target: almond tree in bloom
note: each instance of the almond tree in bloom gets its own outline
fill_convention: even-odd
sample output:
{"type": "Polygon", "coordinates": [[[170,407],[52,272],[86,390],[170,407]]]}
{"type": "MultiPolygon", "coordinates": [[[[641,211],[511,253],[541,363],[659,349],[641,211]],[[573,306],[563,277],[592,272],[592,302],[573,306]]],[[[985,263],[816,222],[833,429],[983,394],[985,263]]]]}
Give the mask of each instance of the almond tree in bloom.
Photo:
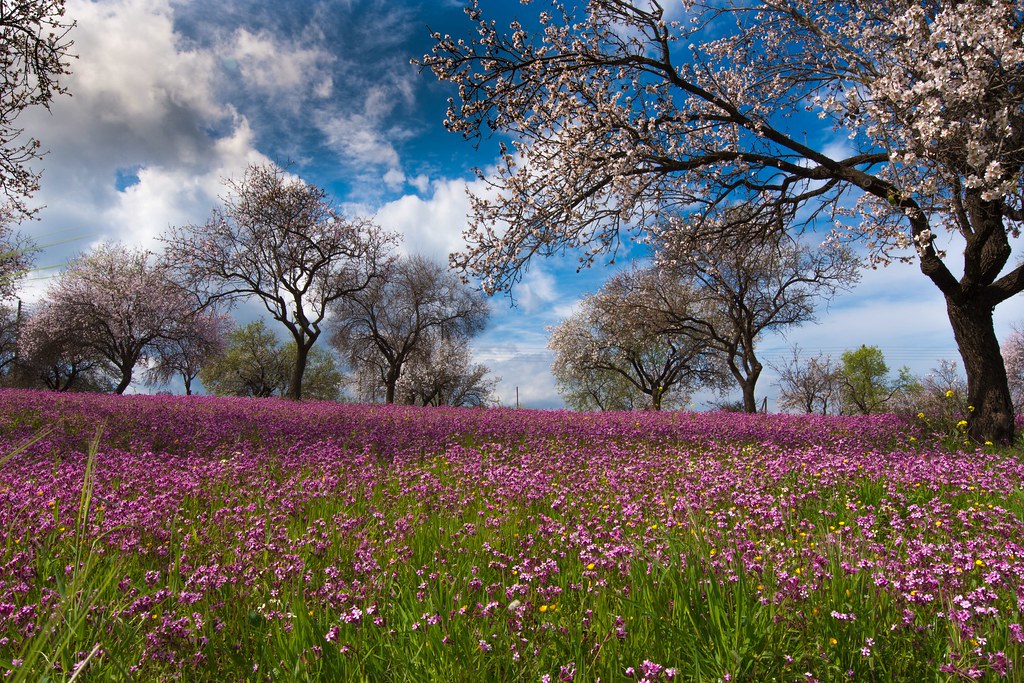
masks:
{"type": "Polygon", "coordinates": [[[480,407],[495,404],[494,389],[498,379],[490,376],[490,370],[487,366],[473,362],[468,337],[445,337],[439,334],[428,334],[429,338],[407,363],[396,385],[396,395],[401,403],[410,405],[433,406],[459,406],[480,407]]]}
{"type": "Polygon", "coordinates": [[[635,391],[648,397],[647,405],[655,410],[685,403],[691,390],[700,386],[719,388],[723,385],[724,372],[719,358],[709,346],[708,340],[690,332],[667,331],[662,316],[652,314],[668,301],[679,316],[684,316],[697,304],[697,297],[691,287],[659,269],[633,269],[617,275],[607,282],[598,293],[583,299],[577,312],[550,330],[548,346],[556,355],[552,370],[563,392],[572,395],[584,387],[592,395],[598,395],[591,383],[607,383],[607,376],[615,376],[631,385],[635,391]]]}
{"type": "Polygon", "coordinates": [[[417,255],[394,260],[382,269],[380,276],[362,290],[340,300],[332,307],[335,316],[333,344],[348,360],[350,365],[366,377],[367,369],[375,376],[375,383],[384,389],[384,401],[389,404],[397,401],[396,390],[406,365],[418,355],[429,353],[431,347],[445,339],[468,339],[483,331],[490,314],[486,300],[463,283],[444,266],[417,255]]]}
{"type": "Polygon", "coordinates": [[[9,204],[0,208],[0,304],[13,298],[16,292],[19,280],[31,269],[35,253],[38,249],[30,239],[13,229],[12,224],[14,220],[13,210],[9,204]]]}
{"type": "Polygon", "coordinates": [[[12,357],[12,362],[3,382],[5,386],[24,388],[42,388],[59,392],[112,392],[120,375],[109,361],[92,348],[82,345],[73,331],[47,327],[44,320],[32,315],[26,315],[18,326],[16,356],[12,357]]]}
{"type": "Polygon", "coordinates": [[[779,396],[778,401],[779,407],[784,410],[801,411],[808,414],[818,413],[822,415],[837,414],[841,407],[842,376],[838,364],[828,355],[818,354],[805,361],[802,357],[798,345],[791,348],[791,356],[778,364],[772,366],[778,375],[779,396]]]}
{"type": "Polygon", "coordinates": [[[0,376],[7,374],[17,357],[17,337],[20,320],[20,307],[6,303],[15,297],[19,280],[30,270],[36,249],[31,240],[17,232],[11,226],[13,219],[11,207],[0,208],[0,376]]]}
{"type": "Polygon", "coordinates": [[[39,188],[39,174],[28,165],[42,156],[40,141],[24,135],[24,131],[17,123],[17,118],[26,108],[40,106],[47,108],[55,95],[66,94],[67,90],[60,82],[60,77],[70,74],[71,50],[73,43],[68,36],[75,23],[65,19],[65,0],[19,0],[0,2],[0,61],[3,77],[0,81],[0,188],[12,213],[20,219],[35,213],[25,202],[39,188]]]}
{"type": "MultiPolygon", "coordinates": [[[[624,232],[642,233],[668,212],[680,216],[675,228],[685,233],[689,215],[709,216],[738,203],[772,216],[779,208],[808,222],[833,221],[836,239],[857,239],[877,262],[916,260],[922,272],[943,294],[968,379],[972,437],[1009,443],[1015,431],[1006,374],[992,322],[992,308],[1024,289],[1024,265],[1007,266],[1024,211],[1019,179],[1024,159],[1022,4],[998,0],[916,2],[909,0],[767,0],[727,7],[682,3],[686,21],[670,21],[658,0],[592,0],[539,13],[534,30],[515,22],[503,32],[473,2],[467,11],[477,35],[471,41],[435,34],[435,49],[420,62],[459,89],[446,117],[446,127],[470,137],[497,131],[511,136],[488,192],[474,198],[468,249],[453,260],[492,291],[512,287],[533,254],[579,246],[585,263],[615,248],[624,232]],[[945,231],[959,233],[965,243],[961,267],[953,267],[934,242],[945,231]],[[814,130],[815,114],[827,129],[814,130]]],[[[755,230],[745,236],[756,243],[764,236],[755,230]]]]}
{"type": "Polygon", "coordinates": [[[188,325],[183,327],[181,335],[167,341],[162,346],[161,351],[155,362],[146,372],[146,381],[151,384],[162,385],[177,377],[181,378],[187,395],[192,395],[192,384],[199,375],[203,365],[212,359],[225,353],[227,335],[232,325],[231,318],[221,313],[210,310],[196,312],[188,325]]]}
{"type": "Polygon", "coordinates": [[[833,243],[814,248],[775,228],[776,221],[752,220],[744,210],[728,209],[717,219],[707,219],[699,225],[688,225],[685,234],[673,227],[654,226],[652,233],[658,244],[659,265],[692,285],[699,305],[679,306],[665,295],[665,288],[652,291],[649,299],[654,309],[636,314],[661,318],[665,330],[701,339],[720,356],[741,390],[744,412],[757,412],[755,388],[764,366],[757,356],[756,347],[764,333],[782,331],[813,320],[819,299],[831,299],[839,289],[848,287],[859,279],[858,262],[848,248],[833,243]],[[764,236],[756,241],[732,233],[736,229],[755,229],[764,236]]]}
{"type": "Polygon", "coordinates": [[[137,365],[159,355],[162,345],[184,336],[193,311],[189,297],[173,279],[166,265],[156,261],[151,253],[116,243],[104,243],[72,260],[50,289],[41,307],[31,318],[25,336],[25,355],[31,357],[36,354],[36,345],[46,340],[63,339],[68,345],[90,352],[108,361],[120,376],[114,392],[123,393],[130,383],[137,365]]]}
{"type": "Polygon", "coordinates": [[[365,218],[345,219],[335,210],[323,189],[287,175],[282,169],[272,165],[250,165],[242,180],[225,180],[228,194],[206,224],[173,228],[165,238],[167,255],[174,260],[175,267],[199,294],[204,304],[255,297],[261,301],[271,316],[288,330],[297,349],[290,375],[288,398],[302,399],[302,382],[310,350],[319,338],[329,305],[359,292],[379,277],[396,239],[365,218]]]}
{"type": "Polygon", "coordinates": [[[1018,326],[1012,332],[1002,346],[1002,351],[1006,361],[1006,366],[1013,404],[1018,415],[1024,413],[1024,327],[1018,326]]]}

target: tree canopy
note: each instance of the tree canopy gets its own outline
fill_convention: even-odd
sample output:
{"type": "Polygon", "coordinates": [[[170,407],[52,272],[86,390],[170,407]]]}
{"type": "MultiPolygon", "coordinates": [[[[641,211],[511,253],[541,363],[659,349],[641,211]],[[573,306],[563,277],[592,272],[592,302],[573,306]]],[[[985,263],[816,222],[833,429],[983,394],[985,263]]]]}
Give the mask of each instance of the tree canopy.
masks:
{"type": "Polygon", "coordinates": [[[347,358],[351,366],[360,367],[365,376],[367,369],[383,389],[385,403],[395,403],[397,387],[407,363],[440,350],[440,343],[472,338],[483,329],[489,316],[487,302],[444,266],[419,256],[409,256],[393,260],[381,268],[380,276],[359,291],[336,302],[332,310],[335,315],[332,342],[347,358]]]}
{"type": "Polygon", "coordinates": [[[690,283],[676,279],[665,269],[635,267],[613,277],[595,294],[583,299],[577,312],[550,330],[548,347],[555,353],[553,372],[565,399],[570,400],[578,396],[584,401],[620,408],[636,394],[647,396],[646,406],[656,410],[685,402],[691,390],[698,386],[721,387],[724,379],[724,365],[704,335],[694,330],[670,330],[662,311],[669,309],[682,319],[701,304],[690,283]],[[624,392],[623,381],[633,388],[624,392]]]}
{"type": "MultiPolygon", "coordinates": [[[[223,343],[223,351],[208,358],[198,375],[204,386],[215,395],[261,398],[286,395],[294,362],[295,350],[294,341],[283,345],[261,319],[230,331],[223,343]]],[[[319,348],[314,348],[309,355],[306,397],[321,400],[338,400],[341,396],[342,375],[332,355],[319,348]]]]}
{"type": "MultiPolygon", "coordinates": [[[[51,346],[58,339],[66,340],[66,344],[86,350],[85,356],[97,355],[115,368],[119,377],[115,392],[123,393],[132,380],[134,370],[141,362],[159,355],[162,344],[183,337],[192,320],[192,303],[163,262],[157,262],[151,253],[116,243],[104,243],[72,260],[50,289],[39,311],[29,319],[25,339],[27,356],[36,355],[35,344],[51,346]]],[[[78,350],[73,356],[83,355],[78,350]]]]}
{"type": "Polygon", "coordinates": [[[367,219],[341,217],[322,188],[304,182],[274,165],[251,165],[242,179],[226,179],[227,195],[206,224],[173,228],[164,239],[175,267],[199,294],[203,303],[250,298],[258,299],[274,319],[287,329],[295,343],[296,352],[289,382],[288,397],[297,400],[302,398],[302,381],[308,354],[322,332],[321,325],[331,304],[369,286],[387,262],[396,239],[367,219]]]}
{"type": "MultiPolygon", "coordinates": [[[[1024,213],[1020,175],[1024,165],[1024,12],[1019,3],[984,0],[919,2],[912,0],[763,0],[733,5],[686,3],[686,22],[668,20],[659,1],[591,0],[538,13],[535,26],[516,22],[503,31],[473,2],[468,9],[474,38],[434,34],[435,48],[419,62],[459,89],[444,120],[447,128],[471,138],[495,131],[511,136],[511,148],[500,138],[501,163],[485,180],[491,187],[473,198],[468,250],[453,257],[454,264],[479,277],[489,291],[509,289],[532,257],[578,246],[583,264],[617,248],[623,233],[642,233],[669,214],[684,233],[691,217],[721,215],[723,208],[743,204],[757,214],[798,216],[797,229],[833,228],[833,240],[858,240],[876,261],[916,259],[923,274],[942,292],[967,374],[972,413],[969,430],[974,437],[1009,442],[1013,435],[1013,412],[991,315],[993,307],[1024,290],[1024,263],[1006,268],[1024,213]],[[962,276],[954,275],[934,239],[948,229],[964,240],[962,276]],[[826,123],[826,130],[813,130],[814,115],[826,123]]],[[[764,233],[747,233],[756,242],[764,233]]]]}

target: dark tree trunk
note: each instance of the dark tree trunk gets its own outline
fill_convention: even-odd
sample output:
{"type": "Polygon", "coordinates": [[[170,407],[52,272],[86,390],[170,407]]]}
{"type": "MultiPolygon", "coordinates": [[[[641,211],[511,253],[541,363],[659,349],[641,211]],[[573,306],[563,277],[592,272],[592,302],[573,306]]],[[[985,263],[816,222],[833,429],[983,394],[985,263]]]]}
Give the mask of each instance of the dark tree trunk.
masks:
{"type": "Polygon", "coordinates": [[[302,382],[308,358],[308,354],[312,344],[297,339],[295,361],[292,371],[287,394],[287,399],[298,401],[302,401],[302,382]]]}
{"type": "Polygon", "coordinates": [[[992,307],[981,302],[968,300],[958,305],[947,297],[947,310],[959,351],[963,361],[968,383],[968,405],[974,408],[965,418],[968,423],[968,433],[975,441],[1010,445],[1014,438],[1014,414],[1005,367],[997,338],[994,331],[992,307]]]}
{"type": "Polygon", "coordinates": [[[652,409],[659,412],[662,408],[664,390],[660,387],[656,386],[652,388],[651,397],[652,409]]]}
{"type": "Polygon", "coordinates": [[[755,389],[757,381],[762,370],[762,365],[755,360],[752,364],[749,372],[746,377],[737,376],[742,392],[744,413],[758,413],[755,395],[755,389]]]}
{"type": "Polygon", "coordinates": [[[744,412],[749,413],[757,413],[757,407],[754,390],[755,389],[756,377],[745,381],[741,383],[742,394],[743,396],[743,404],[744,412]]]}
{"type": "Polygon", "coordinates": [[[126,370],[122,368],[120,381],[115,390],[114,394],[122,395],[124,392],[130,384],[132,379],[132,368],[130,367],[126,370]]]}
{"type": "Polygon", "coordinates": [[[397,382],[400,376],[400,367],[392,366],[388,370],[385,380],[385,403],[390,405],[395,403],[396,390],[397,382]]]}

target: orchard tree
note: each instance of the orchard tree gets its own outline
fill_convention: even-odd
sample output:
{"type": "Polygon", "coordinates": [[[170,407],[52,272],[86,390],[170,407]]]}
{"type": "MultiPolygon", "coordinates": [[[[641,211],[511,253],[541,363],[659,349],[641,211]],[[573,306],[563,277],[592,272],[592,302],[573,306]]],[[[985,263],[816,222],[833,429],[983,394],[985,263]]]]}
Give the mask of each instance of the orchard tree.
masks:
{"type": "MultiPolygon", "coordinates": [[[[835,239],[858,240],[877,262],[916,260],[924,276],[942,292],[967,377],[971,413],[968,430],[975,439],[1011,443],[1015,431],[1005,369],[993,327],[992,309],[1024,289],[1024,264],[1007,265],[1024,215],[1024,106],[1024,16],[1019,3],[999,0],[762,0],[746,3],[684,3],[686,22],[669,20],[659,0],[590,0],[538,13],[534,28],[516,23],[503,31],[471,1],[472,37],[434,35],[435,49],[419,63],[459,89],[444,122],[449,129],[473,138],[496,131],[512,138],[511,149],[499,138],[501,157],[487,189],[473,198],[467,250],[452,260],[491,291],[511,288],[533,256],[579,246],[584,264],[616,248],[624,233],[642,234],[668,212],[681,215],[674,228],[680,232],[729,206],[746,205],[760,215],[795,214],[805,226],[834,219],[835,239]],[[962,265],[951,268],[939,246],[948,230],[964,241],[962,265]]],[[[728,226],[756,244],[766,237],[760,223],[728,226]]]]}
{"type": "Polygon", "coordinates": [[[840,375],[842,387],[843,413],[848,414],[870,414],[889,410],[901,394],[914,390],[915,383],[907,368],[901,368],[897,377],[892,378],[882,351],[878,347],[862,345],[859,349],[846,351],[841,356],[841,366],[840,375]]]}
{"type": "Polygon", "coordinates": [[[1006,366],[1013,404],[1017,414],[1024,414],[1024,327],[1015,327],[1002,346],[1002,351],[1006,361],[1006,366]]]}
{"type": "Polygon", "coordinates": [[[473,363],[468,337],[446,337],[436,334],[431,334],[428,341],[407,363],[396,387],[396,395],[399,401],[405,404],[427,406],[453,406],[484,407],[495,403],[494,389],[498,379],[490,376],[489,368],[481,364],[473,363]]]}
{"type": "MultiPolygon", "coordinates": [[[[205,387],[216,395],[262,398],[287,395],[296,352],[295,344],[291,341],[283,345],[262,319],[228,332],[222,353],[206,359],[199,374],[200,379],[205,387]]],[[[341,395],[341,385],[344,379],[332,355],[318,347],[309,352],[303,393],[308,398],[323,400],[338,400],[341,395]]]]}
{"type": "Polygon", "coordinates": [[[4,208],[0,208],[0,303],[14,298],[19,280],[31,269],[34,255],[38,249],[31,240],[13,229],[10,205],[4,208]]]}
{"type": "Polygon", "coordinates": [[[33,215],[34,211],[25,202],[39,188],[39,174],[30,168],[30,163],[42,157],[41,145],[38,140],[26,136],[16,120],[26,108],[41,106],[48,109],[54,96],[67,93],[66,87],[60,83],[60,78],[70,74],[71,50],[73,43],[68,36],[75,23],[65,19],[65,0],[16,0],[0,2],[0,64],[3,68],[3,78],[0,84],[0,184],[10,212],[18,219],[33,215]]]}
{"type": "Polygon", "coordinates": [[[17,358],[17,344],[18,330],[20,323],[18,311],[13,307],[0,305],[0,377],[8,374],[17,358]]]}
{"type": "Polygon", "coordinates": [[[723,377],[721,365],[705,340],[693,334],[667,331],[664,319],[651,314],[669,299],[676,314],[683,316],[696,299],[691,289],[660,268],[641,269],[634,267],[611,278],[598,293],[583,299],[577,312],[550,330],[548,346],[555,354],[553,374],[570,386],[585,383],[590,373],[605,374],[615,374],[633,386],[636,391],[648,397],[647,405],[655,410],[685,402],[691,389],[701,386],[721,388],[723,377]]]}
{"type": "Polygon", "coordinates": [[[24,388],[43,388],[60,392],[112,392],[120,375],[110,361],[92,347],[82,344],[77,331],[71,328],[54,327],[51,319],[37,314],[25,316],[18,326],[17,343],[17,353],[4,380],[4,386],[24,388]]]}
{"type": "MultiPolygon", "coordinates": [[[[114,392],[123,393],[132,380],[134,370],[140,363],[157,356],[163,344],[182,337],[193,312],[189,297],[173,279],[167,267],[154,259],[152,253],[115,243],[104,243],[72,260],[50,289],[40,309],[33,317],[32,324],[48,331],[50,336],[67,338],[70,343],[93,352],[116,368],[119,378],[114,392]]],[[[34,346],[46,339],[46,334],[27,337],[26,355],[33,356],[36,352],[34,346]]]]}
{"type": "Polygon", "coordinates": [[[228,334],[223,352],[206,360],[201,369],[199,377],[205,388],[217,396],[233,396],[263,398],[283,394],[286,390],[290,372],[285,355],[281,352],[279,341],[263,320],[258,320],[235,329],[228,334]]]}
{"type": "Polygon", "coordinates": [[[363,290],[379,277],[396,239],[369,221],[361,218],[346,219],[337,212],[323,189],[289,176],[274,165],[252,165],[241,180],[224,181],[229,193],[207,223],[172,229],[164,241],[177,269],[200,295],[204,304],[255,297],[261,301],[270,315],[287,329],[295,344],[296,351],[289,377],[288,397],[297,401],[303,397],[302,384],[309,353],[321,334],[324,318],[330,305],[363,290]]]}
{"type": "Polygon", "coordinates": [[[754,388],[764,368],[756,353],[756,345],[765,333],[782,331],[813,320],[819,300],[832,298],[839,288],[847,288],[859,279],[858,264],[848,248],[832,243],[813,248],[777,227],[785,222],[781,217],[753,217],[745,207],[725,210],[721,219],[707,219],[683,232],[670,228],[656,228],[652,231],[659,248],[659,264],[681,279],[692,283],[698,305],[676,306],[665,294],[671,290],[662,289],[652,292],[652,300],[661,302],[666,329],[705,340],[720,355],[741,390],[744,411],[751,413],[758,411],[754,388]],[[759,239],[750,239],[750,232],[762,235],[759,239]],[[735,234],[737,227],[748,235],[735,234]]]}
{"type": "Polygon", "coordinates": [[[184,323],[180,334],[160,344],[160,351],[154,363],[146,372],[146,382],[155,385],[163,385],[178,377],[182,379],[186,394],[191,396],[193,383],[200,373],[204,364],[213,358],[224,354],[226,346],[226,336],[231,325],[231,319],[223,314],[210,310],[201,310],[192,314],[184,323]]]}
{"type": "MultiPolygon", "coordinates": [[[[929,422],[948,425],[954,425],[972,412],[967,401],[966,382],[959,371],[958,364],[950,360],[940,360],[938,366],[934,367],[919,381],[914,382],[898,409],[909,414],[923,415],[929,422]]],[[[1008,370],[1011,364],[1009,353],[1005,354],[1008,370]]]]}
{"type": "Polygon", "coordinates": [[[576,411],[629,411],[643,409],[650,405],[650,400],[620,373],[611,371],[597,370],[582,372],[574,364],[556,361],[552,366],[552,373],[556,381],[556,389],[566,406],[576,411]]]}
{"type": "Polygon", "coordinates": [[[418,354],[428,354],[432,344],[447,340],[469,339],[483,330],[490,315],[486,300],[462,282],[444,266],[419,256],[409,256],[397,259],[383,266],[376,278],[361,290],[339,300],[333,305],[334,321],[333,344],[352,365],[375,369],[384,391],[383,399],[387,404],[396,402],[396,389],[406,364],[418,354]]]}
{"type": "Polygon", "coordinates": [[[808,414],[817,413],[823,415],[834,414],[841,411],[842,377],[839,367],[829,355],[818,354],[806,360],[802,357],[798,346],[794,346],[791,351],[791,356],[784,363],[772,367],[778,374],[779,395],[778,400],[779,407],[784,410],[801,411],[808,414]]]}

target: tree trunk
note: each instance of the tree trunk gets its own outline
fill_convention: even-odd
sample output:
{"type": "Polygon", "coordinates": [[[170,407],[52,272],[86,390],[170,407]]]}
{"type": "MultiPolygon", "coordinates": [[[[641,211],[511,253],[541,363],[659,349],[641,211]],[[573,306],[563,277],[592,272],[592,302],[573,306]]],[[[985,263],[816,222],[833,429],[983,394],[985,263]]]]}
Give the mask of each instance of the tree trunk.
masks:
{"type": "Polygon", "coordinates": [[[757,406],[754,392],[756,379],[756,378],[752,379],[749,379],[741,384],[744,412],[749,413],[757,413],[757,406]]]}
{"type": "Polygon", "coordinates": [[[968,405],[974,408],[965,418],[968,423],[968,433],[975,441],[1010,445],[1014,438],[1014,411],[1008,387],[1006,372],[998,341],[994,331],[992,307],[975,300],[968,300],[958,305],[947,296],[947,311],[964,366],[968,384],[968,405]]]}
{"type": "Polygon", "coordinates": [[[755,360],[750,365],[750,370],[747,376],[738,380],[742,391],[743,399],[744,412],[749,413],[758,413],[755,392],[756,383],[763,369],[762,364],[755,360]]]}
{"type": "Polygon", "coordinates": [[[397,382],[400,376],[401,372],[400,366],[396,368],[393,364],[388,370],[385,380],[385,403],[390,405],[395,403],[395,399],[397,382]]]}
{"type": "Polygon", "coordinates": [[[120,381],[115,390],[115,394],[122,395],[130,384],[132,379],[132,367],[130,367],[126,370],[122,368],[120,381]]]}
{"type": "MultiPolygon", "coordinates": [[[[763,368],[762,364],[754,357],[752,352],[744,351],[744,347],[736,346],[727,357],[727,363],[730,371],[741,388],[744,413],[757,413],[757,408],[755,393],[756,383],[763,368]],[[736,361],[742,361],[742,368],[736,361]]],[[[746,341],[745,349],[753,349],[753,339],[746,341]]]]}
{"type": "Polygon", "coordinates": [[[302,381],[307,362],[308,355],[311,344],[307,345],[300,340],[296,339],[296,348],[295,361],[292,371],[287,394],[287,399],[298,401],[302,401],[302,381]]]}
{"type": "Polygon", "coordinates": [[[651,398],[652,409],[659,412],[662,408],[664,390],[658,386],[652,387],[651,398]]]}

